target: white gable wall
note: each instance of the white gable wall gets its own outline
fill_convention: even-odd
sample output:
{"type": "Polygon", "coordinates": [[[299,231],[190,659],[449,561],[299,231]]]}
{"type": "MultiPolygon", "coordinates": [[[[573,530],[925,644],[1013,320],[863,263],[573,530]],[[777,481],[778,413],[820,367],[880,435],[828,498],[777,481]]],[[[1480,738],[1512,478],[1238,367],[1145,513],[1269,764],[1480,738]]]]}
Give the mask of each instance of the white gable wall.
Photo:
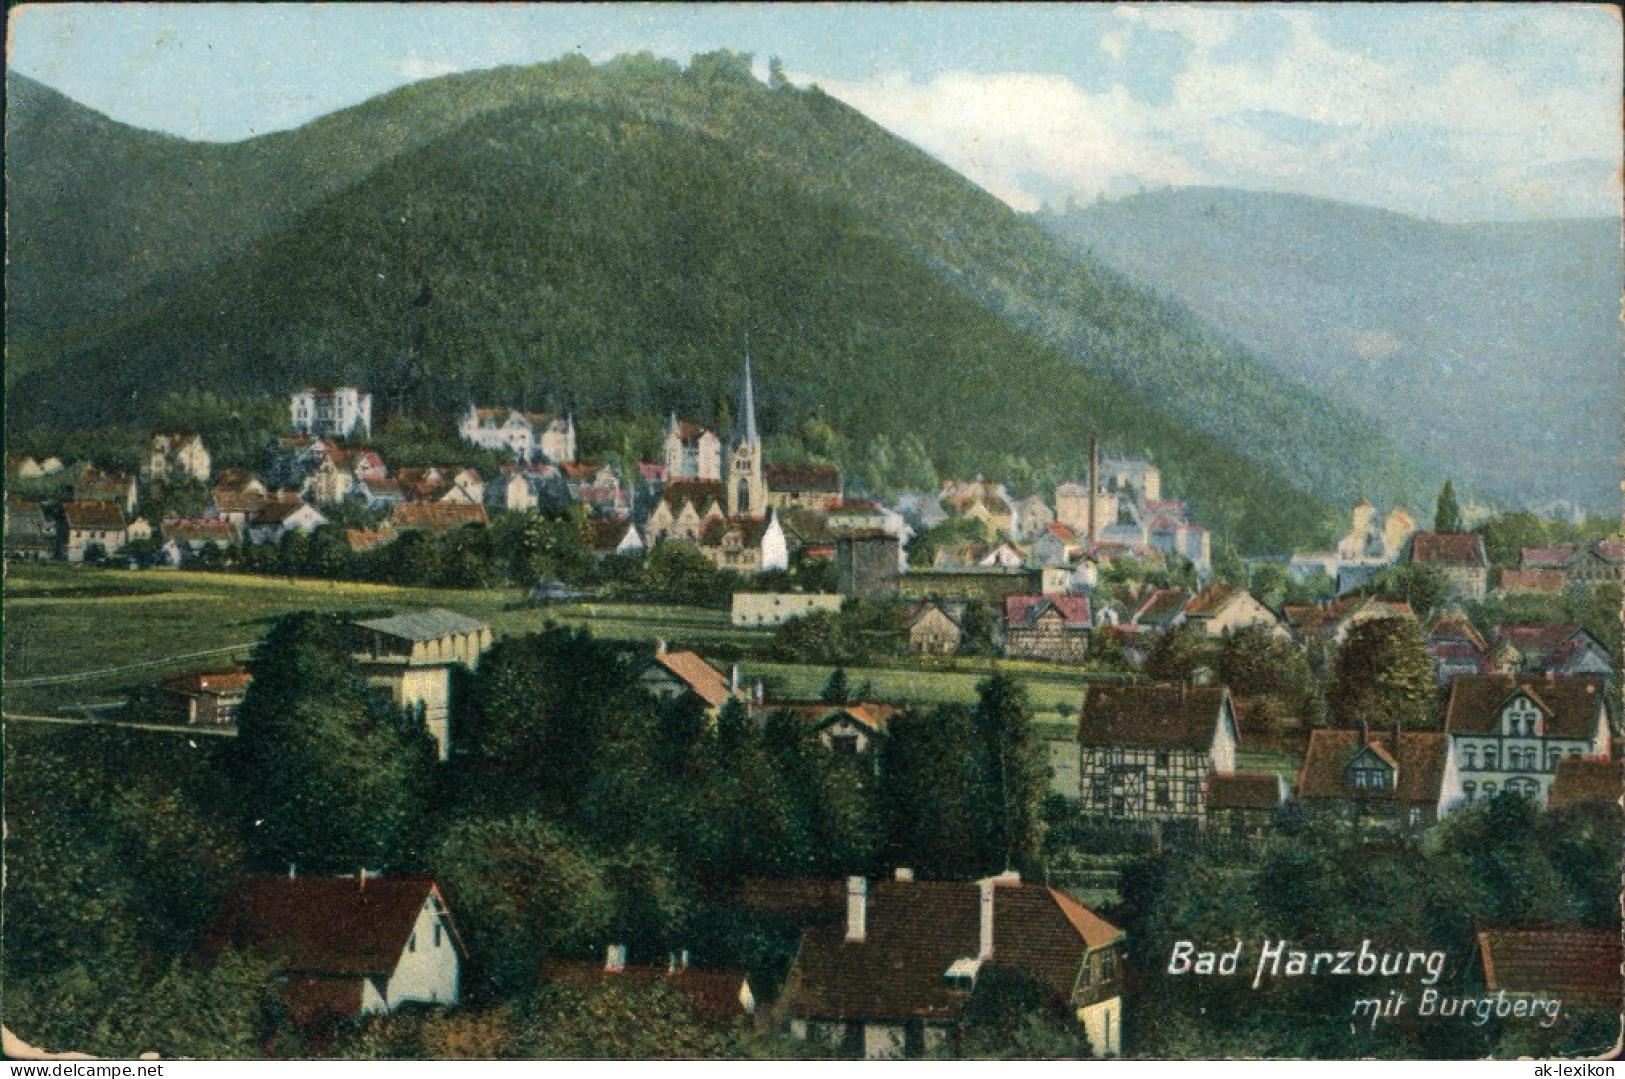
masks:
{"type": "Polygon", "coordinates": [[[459,999],[459,960],[446,917],[430,907],[434,901],[431,896],[420,911],[412,932],[387,986],[387,1007],[392,1009],[407,1001],[455,1004],[459,999]]]}

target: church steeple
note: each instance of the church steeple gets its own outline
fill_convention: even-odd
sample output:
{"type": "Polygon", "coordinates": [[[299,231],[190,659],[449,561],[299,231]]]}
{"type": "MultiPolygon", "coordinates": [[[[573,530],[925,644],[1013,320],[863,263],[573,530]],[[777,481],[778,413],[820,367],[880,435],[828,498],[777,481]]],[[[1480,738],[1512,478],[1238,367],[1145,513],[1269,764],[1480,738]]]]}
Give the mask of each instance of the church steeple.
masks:
{"type": "Polygon", "coordinates": [[[750,348],[747,335],[740,385],[736,401],[736,413],[735,428],[732,434],[731,442],[736,445],[742,442],[753,446],[760,443],[756,424],[750,348]]]}
{"type": "Polygon", "coordinates": [[[761,444],[756,422],[751,357],[747,336],[744,360],[736,406],[735,426],[731,434],[726,485],[728,516],[761,516],[766,513],[768,504],[761,444]]]}

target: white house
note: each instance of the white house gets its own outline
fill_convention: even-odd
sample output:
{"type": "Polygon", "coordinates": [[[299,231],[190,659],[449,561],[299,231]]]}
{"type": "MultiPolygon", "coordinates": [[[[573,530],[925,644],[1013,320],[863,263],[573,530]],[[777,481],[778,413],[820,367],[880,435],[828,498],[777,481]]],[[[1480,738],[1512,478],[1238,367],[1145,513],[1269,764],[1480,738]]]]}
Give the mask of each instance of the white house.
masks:
{"type": "Polygon", "coordinates": [[[576,458],[576,432],[572,416],[558,416],[525,412],[504,408],[481,408],[471,404],[459,423],[459,434],[463,440],[486,449],[511,454],[516,460],[531,461],[540,458],[555,463],[573,462],[576,458]]]}
{"type": "Polygon", "coordinates": [[[391,878],[363,872],[344,877],[241,876],[227,895],[199,951],[206,962],[228,947],[254,949],[275,956],[286,979],[284,996],[292,1023],[303,1028],[390,1010],[408,1002],[454,1005],[459,1002],[461,962],[467,955],[443,896],[433,879],[421,877],[391,878]]]}
{"type": "Polygon", "coordinates": [[[293,428],[297,433],[324,436],[349,437],[358,430],[369,439],[372,433],[372,395],[349,386],[326,390],[305,387],[291,395],[290,409],[293,428]]]}

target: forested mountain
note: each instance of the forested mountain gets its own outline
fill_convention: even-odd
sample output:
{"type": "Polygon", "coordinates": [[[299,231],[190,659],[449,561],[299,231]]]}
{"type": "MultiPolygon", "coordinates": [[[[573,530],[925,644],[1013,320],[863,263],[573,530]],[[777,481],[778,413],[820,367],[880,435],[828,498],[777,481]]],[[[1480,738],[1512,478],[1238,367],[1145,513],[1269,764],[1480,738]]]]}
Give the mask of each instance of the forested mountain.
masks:
{"type": "Polygon", "coordinates": [[[1189,188],[1150,193],[1038,218],[1087,258],[1097,259],[1180,303],[1296,380],[1361,413],[1403,445],[1434,460],[1480,495],[1518,503],[1561,497],[1580,501],[1602,516],[1618,514],[1622,380],[1619,305],[1624,286],[1618,220],[1598,219],[1442,225],[1376,209],[1290,195],[1189,188]]]}
{"type": "Polygon", "coordinates": [[[944,473],[1025,471],[1037,481],[1076,472],[1094,430],[1111,450],[1153,453],[1206,524],[1256,550],[1280,550],[1319,531],[1330,507],[1364,496],[1419,501],[1432,477],[1365,424],[1063,244],[944,166],[818,90],[755,81],[743,56],[713,53],[684,68],[643,54],[594,67],[581,58],[453,76],[413,85],[294,131],[230,146],[202,146],[128,130],[32,86],[35,108],[13,109],[9,127],[16,298],[27,316],[8,344],[8,418],[13,425],[79,427],[146,420],[169,392],[198,387],[230,396],[276,395],[303,381],[354,380],[382,394],[381,405],[443,422],[473,398],[576,410],[585,417],[682,413],[717,422],[747,334],[757,359],[761,417],[768,431],[791,432],[818,418],[873,461],[913,443],[944,473]],[[53,111],[72,113],[71,139],[38,128],[53,111]],[[68,156],[119,166],[75,167],[68,156]]]}

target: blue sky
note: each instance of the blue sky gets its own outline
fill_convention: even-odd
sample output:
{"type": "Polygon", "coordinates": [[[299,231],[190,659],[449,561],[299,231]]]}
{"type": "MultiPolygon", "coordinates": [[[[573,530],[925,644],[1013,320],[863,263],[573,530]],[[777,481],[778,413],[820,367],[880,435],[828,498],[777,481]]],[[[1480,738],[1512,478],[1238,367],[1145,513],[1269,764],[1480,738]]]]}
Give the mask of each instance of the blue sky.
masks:
{"type": "Polygon", "coordinates": [[[1338,198],[1446,220],[1618,215],[1622,88],[1619,25],[1610,8],[1581,5],[868,5],[259,5],[69,4],[13,8],[9,38],[11,67],[123,122],[194,138],[230,140],[290,127],[413,80],[453,71],[546,60],[578,50],[594,60],[641,49],[676,58],[723,47],[782,58],[794,82],[816,82],[1023,210],[1066,197],[1086,200],[1168,185],[1218,184],[1338,198]]]}

